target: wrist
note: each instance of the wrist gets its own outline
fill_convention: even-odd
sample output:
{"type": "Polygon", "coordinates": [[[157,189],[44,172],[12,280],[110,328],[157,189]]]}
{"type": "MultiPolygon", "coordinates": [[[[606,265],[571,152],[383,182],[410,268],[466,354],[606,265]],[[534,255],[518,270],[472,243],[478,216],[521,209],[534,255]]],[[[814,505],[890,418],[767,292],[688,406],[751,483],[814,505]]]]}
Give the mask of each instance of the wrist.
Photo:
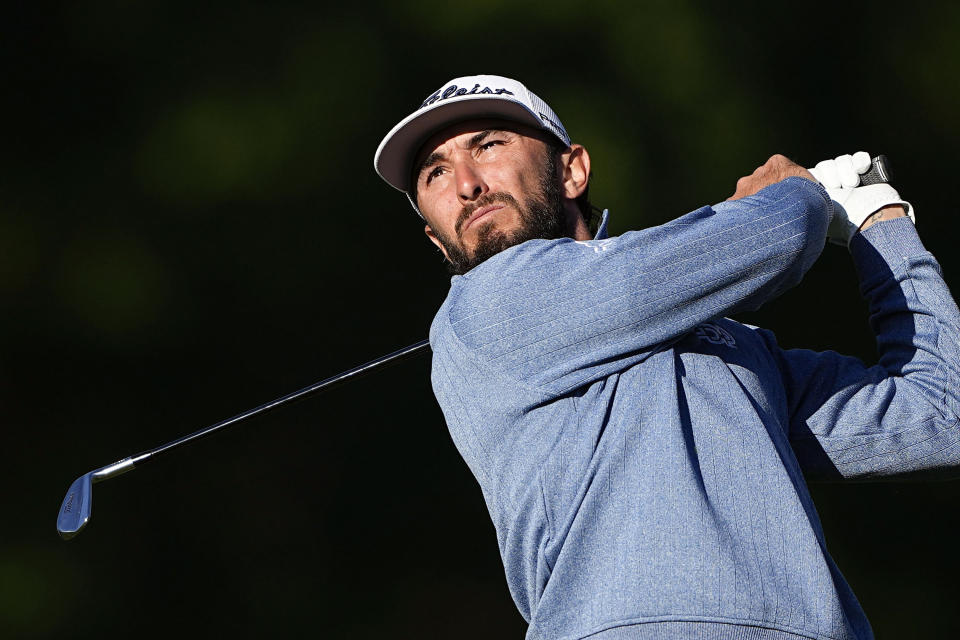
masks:
{"type": "Polygon", "coordinates": [[[904,205],[890,205],[880,209],[867,216],[857,231],[862,232],[874,224],[885,220],[889,220],[901,217],[906,217],[907,215],[904,205]]]}

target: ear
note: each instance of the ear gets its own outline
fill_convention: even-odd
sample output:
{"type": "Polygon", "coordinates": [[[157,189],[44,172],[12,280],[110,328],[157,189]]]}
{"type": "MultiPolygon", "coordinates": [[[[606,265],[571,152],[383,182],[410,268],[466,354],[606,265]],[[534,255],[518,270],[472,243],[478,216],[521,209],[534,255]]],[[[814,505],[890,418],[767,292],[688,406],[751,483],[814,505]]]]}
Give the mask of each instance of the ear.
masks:
{"type": "Polygon", "coordinates": [[[563,196],[569,199],[575,199],[586,191],[590,176],[590,159],[587,150],[581,144],[573,144],[561,154],[563,196]]]}
{"type": "Polygon", "coordinates": [[[449,261],[449,257],[446,250],[435,234],[432,230],[429,224],[427,224],[424,229],[425,233],[432,243],[436,245],[440,250],[443,254],[445,258],[449,261]]]}

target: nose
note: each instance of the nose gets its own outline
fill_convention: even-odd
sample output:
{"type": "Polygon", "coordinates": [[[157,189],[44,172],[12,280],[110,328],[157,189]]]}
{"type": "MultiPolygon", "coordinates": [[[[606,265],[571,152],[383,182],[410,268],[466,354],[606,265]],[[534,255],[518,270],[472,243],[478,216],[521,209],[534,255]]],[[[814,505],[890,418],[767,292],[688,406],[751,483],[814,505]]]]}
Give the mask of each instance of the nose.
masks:
{"type": "Polygon", "coordinates": [[[461,203],[465,204],[475,200],[488,191],[488,187],[477,167],[471,163],[467,162],[462,162],[455,167],[458,196],[461,203]]]}

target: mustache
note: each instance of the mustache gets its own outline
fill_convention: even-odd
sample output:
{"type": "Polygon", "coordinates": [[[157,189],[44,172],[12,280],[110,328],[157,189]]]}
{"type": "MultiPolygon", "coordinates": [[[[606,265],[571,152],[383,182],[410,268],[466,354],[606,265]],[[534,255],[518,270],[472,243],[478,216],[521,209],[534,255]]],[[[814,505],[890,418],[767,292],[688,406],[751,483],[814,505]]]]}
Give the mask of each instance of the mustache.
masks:
{"type": "Polygon", "coordinates": [[[458,238],[462,227],[470,217],[477,209],[497,203],[514,206],[518,210],[520,210],[519,202],[510,194],[505,192],[494,192],[485,194],[472,203],[464,206],[457,218],[454,228],[458,238]]]}

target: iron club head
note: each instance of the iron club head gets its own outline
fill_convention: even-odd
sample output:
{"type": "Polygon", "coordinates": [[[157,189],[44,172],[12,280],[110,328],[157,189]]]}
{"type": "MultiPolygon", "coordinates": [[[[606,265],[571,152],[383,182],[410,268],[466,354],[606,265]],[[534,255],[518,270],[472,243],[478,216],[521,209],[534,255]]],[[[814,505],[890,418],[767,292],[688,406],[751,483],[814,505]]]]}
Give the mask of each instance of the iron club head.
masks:
{"type": "Polygon", "coordinates": [[[134,468],[137,460],[149,459],[149,452],[135,458],[129,457],[86,474],[76,479],[70,487],[62,503],[57,520],[57,529],[60,536],[65,540],[73,537],[81,531],[89,520],[92,506],[92,484],[124,473],[134,468]]]}
{"type": "Polygon", "coordinates": [[[60,536],[65,540],[73,537],[81,531],[90,518],[92,498],[92,477],[94,472],[90,472],[76,479],[71,485],[62,503],[57,520],[57,530],[60,536]]]}

